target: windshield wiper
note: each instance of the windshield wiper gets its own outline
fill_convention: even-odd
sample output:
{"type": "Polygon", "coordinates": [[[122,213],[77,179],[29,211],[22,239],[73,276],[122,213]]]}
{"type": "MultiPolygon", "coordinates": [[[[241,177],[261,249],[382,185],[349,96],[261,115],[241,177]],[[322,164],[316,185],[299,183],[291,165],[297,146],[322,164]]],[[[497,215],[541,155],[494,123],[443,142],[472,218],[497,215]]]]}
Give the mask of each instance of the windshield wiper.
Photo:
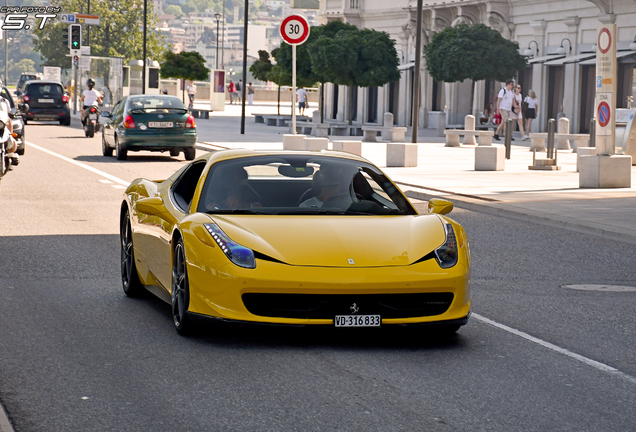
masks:
{"type": "Polygon", "coordinates": [[[210,210],[205,213],[210,214],[257,214],[261,215],[270,214],[270,213],[255,211],[252,209],[217,209],[213,210],[210,210]]]}

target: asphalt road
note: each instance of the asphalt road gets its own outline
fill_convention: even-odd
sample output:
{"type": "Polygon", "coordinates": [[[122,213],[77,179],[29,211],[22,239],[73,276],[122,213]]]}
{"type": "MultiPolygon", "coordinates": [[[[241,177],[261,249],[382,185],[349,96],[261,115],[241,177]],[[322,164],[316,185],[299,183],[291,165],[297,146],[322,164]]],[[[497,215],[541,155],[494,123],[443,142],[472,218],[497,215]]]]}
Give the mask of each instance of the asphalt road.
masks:
{"type": "Polygon", "coordinates": [[[124,184],[138,177],[164,178],[185,163],[183,159],[147,153],[130,155],[125,163],[101,156],[99,137],[86,139],[79,128],[28,124],[28,147],[20,165],[1,182],[0,201],[0,398],[16,431],[202,431],[435,430],[523,430],[630,431],[636,420],[636,319],[633,306],[636,292],[577,291],[561,287],[570,284],[602,284],[636,286],[634,266],[636,247],[562,230],[457,209],[451,214],[468,230],[473,262],[473,318],[454,337],[444,338],[420,330],[340,331],[336,330],[205,324],[197,335],[184,339],[172,327],[169,306],[154,298],[128,299],[122,291],[119,276],[118,212],[124,184]]]}

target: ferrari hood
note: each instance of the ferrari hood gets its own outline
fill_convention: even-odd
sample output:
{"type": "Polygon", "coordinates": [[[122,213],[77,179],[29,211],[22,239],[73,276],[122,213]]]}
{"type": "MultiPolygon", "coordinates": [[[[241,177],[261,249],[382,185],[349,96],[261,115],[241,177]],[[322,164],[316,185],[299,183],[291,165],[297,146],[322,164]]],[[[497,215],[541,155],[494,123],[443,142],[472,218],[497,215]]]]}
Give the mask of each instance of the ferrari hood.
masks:
{"type": "Polygon", "coordinates": [[[445,234],[442,222],[437,215],[407,216],[295,216],[211,215],[215,222],[235,241],[258,252],[290,265],[306,266],[349,267],[403,266],[411,264],[433,251],[445,241],[445,234]]]}

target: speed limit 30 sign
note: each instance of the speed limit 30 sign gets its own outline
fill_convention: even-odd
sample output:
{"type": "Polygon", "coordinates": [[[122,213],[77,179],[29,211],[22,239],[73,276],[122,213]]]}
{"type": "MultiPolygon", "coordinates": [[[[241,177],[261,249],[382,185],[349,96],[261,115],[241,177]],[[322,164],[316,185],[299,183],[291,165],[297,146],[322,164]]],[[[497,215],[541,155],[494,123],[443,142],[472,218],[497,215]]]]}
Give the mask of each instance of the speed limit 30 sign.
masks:
{"type": "Polygon", "coordinates": [[[290,15],[283,20],[279,28],[282,39],[290,45],[299,45],[304,43],[309,36],[310,31],[308,21],[301,15],[290,15]]]}

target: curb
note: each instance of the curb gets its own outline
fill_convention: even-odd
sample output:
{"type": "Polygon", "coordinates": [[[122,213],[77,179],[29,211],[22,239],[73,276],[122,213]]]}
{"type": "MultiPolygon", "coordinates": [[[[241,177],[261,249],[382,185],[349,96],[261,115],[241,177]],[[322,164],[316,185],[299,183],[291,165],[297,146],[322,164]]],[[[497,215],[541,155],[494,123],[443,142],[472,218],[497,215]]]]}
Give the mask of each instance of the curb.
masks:
{"type": "Polygon", "coordinates": [[[2,405],[0,403],[0,432],[14,432],[14,430],[10,422],[2,405]]]}
{"type": "MultiPolygon", "coordinates": [[[[503,203],[485,202],[478,197],[471,198],[464,196],[459,197],[449,192],[449,199],[456,207],[491,215],[538,224],[599,237],[604,239],[636,245],[636,232],[631,230],[612,228],[605,225],[591,222],[575,222],[560,215],[552,214],[517,208],[513,205],[503,203]]],[[[405,196],[427,201],[433,198],[437,198],[441,196],[406,189],[405,196]]]]}

